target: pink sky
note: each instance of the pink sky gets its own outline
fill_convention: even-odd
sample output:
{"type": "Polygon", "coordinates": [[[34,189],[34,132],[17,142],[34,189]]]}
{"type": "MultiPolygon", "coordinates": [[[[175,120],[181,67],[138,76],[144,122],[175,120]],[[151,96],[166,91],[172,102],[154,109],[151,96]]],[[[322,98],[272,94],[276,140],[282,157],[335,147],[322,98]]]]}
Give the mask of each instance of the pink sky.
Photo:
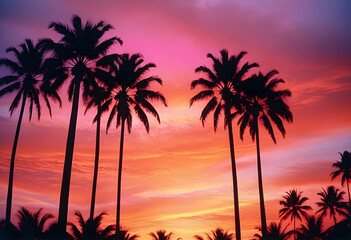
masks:
{"type": "MultiPolygon", "coordinates": [[[[266,72],[276,68],[294,95],[288,101],[294,116],[293,124],[285,124],[288,133],[284,140],[277,132],[278,144],[274,144],[261,127],[261,143],[264,187],[268,222],[278,221],[279,201],[287,190],[298,187],[310,199],[308,203],[316,210],[317,193],[331,184],[341,188],[339,180],[331,182],[329,175],[332,170],[331,164],[340,158],[338,153],[351,148],[351,100],[351,32],[348,24],[351,20],[347,10],[351,5],[346,1],[331,2],[327,1],[249,1],[164,1],[160,0],[144,1],[38,1],[7,1],[0,2],[0,57],[10,57],[4,50],[10,46],[16,46],[28,38],[35,40],[44,37],[58,39],[58,35],[47,28],[51,21],[60,21],[68,24],[73,14],[95,21],[104,20],[115,27],[107,36],[118,35],[124,42],[123,46],[113,47],[113,52],[142,53],[147,62],[154,62],[158,66],[150,73],[160,76],[164,83],[162,88],[158,88],[167,98],[168,108],[156,104],[162,123],[151,120],[150,134],[147,134],[140,122],[134,117],[132,133],[126,137],[122,186],[122,224],[145,239],[152,239],[147,233],[161,229],[175,232],[175,238],[192,239],[193,235],[208,232],[219,226],[234,232],[232,184],[227,133],[221,124],[217,132],[213,131],[211,115],[203,128],[199,117],[205,102],[197,103],[189,109],[189,100],[198,90],[190,91],[190,82],[200,76],[194,72],[196,67],[212,63],[205,57],[208,52],[218,56],[219,50],[226,48],[232,54],[247,51],[244,61],[260,63],[260,71],[266,72]]],[[[21,205],[34,210],[44,206],[44,211],[57,214],[66,138],[71,105],[67,100],[66,88],[61,88],[61,96],[64,100],[63,109],[56,106],[51,120],[44,108],[41,120],[29,122],[27,112],[22,125],[15,166],[13,209],[14,214],[21,205]]],[[[95,127],[92,123],[94,110],[84,116],[84,104],[80,105],[72,175],[69,211],[71,221],[74,210],[80,210],[86,218],[89,211],[94,158],[95,127]]],[[[255,146],[247,135],[242,143],[235,128],[235,152],[237,157],[241,221],[243,239],[251,239],[259,222],[258,194],[255,146]]],[[[101,157],[97,195],[97,211],[105,211],[109,214],[103,224],[113,224],[115,220],[117,160],[119,141],[119,130],[112,129],[105,136],[106,114],[103,118],[101,157]]],[[[18,109],[10,119],[8,109],[14,95],[8,95],[0,98],[0,218],[4,218],[10,154],[18,116],[18,109]]],[[[5,68],[0,68],[0,75],[9,74],[5,68]]]]}

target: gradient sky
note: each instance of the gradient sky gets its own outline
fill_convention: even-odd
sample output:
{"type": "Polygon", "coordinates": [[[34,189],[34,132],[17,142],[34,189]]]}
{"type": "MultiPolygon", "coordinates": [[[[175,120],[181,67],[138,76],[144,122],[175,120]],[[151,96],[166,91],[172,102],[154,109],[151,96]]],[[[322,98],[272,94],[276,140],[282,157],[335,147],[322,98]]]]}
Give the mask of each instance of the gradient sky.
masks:
{"type": "MultiPolygon", "coordinates": [[[[193,72],[196,67],[212,63],[205,57],[208,52],[218,56],[220,49],[227,48],[231,54],[247,51],[244,61],[258,62],[263,73],[276,68],[293,94],[288,102],[294,115],[294,124],[286,124],[287,134],[285,140],[276,132],[278,143],[274,144],[261,127],[261,142],[264,188],[268,222],[278,220],[279,201],[287,190],[298,187],[310,199],[308,203],[316,210],[317,193],[332,183],[341,189],[340,180],[330,181],[331,164],[340,158],[338,152],[351,149],[351,57],[350,2],[321,0],[307,1],[259,1],[201,0],[193,1],[133,0],[129,1],[57,0],[0,0],[0,57],[13,57],[4,51],[8,46],[16,46],[28,38],[35,40],[44,37],[59,38],[58,34],[47,28],[51,21],[59,21],[68,24],[73,14],[78,14],[84,21],[90,19],[95,22],[103,19],[115,27],[106,37],[116,35],[124,41],[123,46],[114,46],[111,52],[124,53],[141,53],[148,62],[153,62],[158,66],[150,72],[161,77],[164,83],[162,88],[157,87],[167,98],[168,108],[155,104],[161,117],[161,126],[153,118],[149,135],[138,120],[134,118],[132,133],[125,138],[124,164],[122,186],[122,224],[145,239],[152,239],[147,233],[161,229],[174,232],[176,238],[192,239],[193,235],[208,232],[219,226],[230,231],[234,231],[231,170],[227,134],[222,123],[214,134],[211,116],[203,127],[199,119],[200,113],[206,102],[197,103],[189,109],[189,100],[198,90],[190,92],[190,82],[201,76],[193,72]]],[[[52,120],[44,107],[40,123],[35,119],[30,123],[26,111],[21,130],[15,165],[13,208],[13,220],[20,205],[36,210],[44,206],[44,211],[57,214],[67,132],[71,106],[67,100],[67,91],[64,86],[60,92],[64,102],[62,109],[54,105],[52,120]]],[[[93,172],[95,128],[92,124],[93,110],[84,116],[84,105],[80,104],[72,175],[69,210],[70,221],[74,221],[73,212],[79,210],[88,217],[93,172]]],[[[234,132],[238,171],[240,213],[243,239],[251,238],[259,222],[258,189],[257,184],[255,146],[247,134],[242,142],[235,127],[234,132]]],[[[116,200],[117,162],[120,130],[112,129],[105,135],[106,115],[103,116],[100,163],[97,196],[97,212],[106,211],[105,225],[114,223],[116,200]]],[[[14,95],[8,95],[0,98],[0,218],[5,217],[5,209],[10,155],[18,116],[18,109],[11,118],[8,109],[14,95]]],[[[0,68],[0,76],[10,73],[6,68],[0,68]]]]}

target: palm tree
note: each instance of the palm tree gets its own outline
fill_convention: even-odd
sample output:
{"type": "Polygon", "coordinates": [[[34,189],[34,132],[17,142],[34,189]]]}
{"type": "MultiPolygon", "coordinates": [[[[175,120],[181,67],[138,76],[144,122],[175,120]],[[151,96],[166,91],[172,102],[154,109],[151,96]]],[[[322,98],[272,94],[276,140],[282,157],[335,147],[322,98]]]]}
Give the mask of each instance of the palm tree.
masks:
{"type": "MultiPolygon", "coordinates": [[[[267,233],[266,238],[262,238],[264,237],[257,233],[253,236],[256,237],[252,240],[264,240],[262,239],[269,240],[288,240],[290,236],[292,233],[291,231],[287,232],[286,231],[286,230],[289,225],[287,225],[284,229],[280,221],[278,225],[274,222],[272,222],[267,228],[267,233]]],[[[261,227],[257,228],[262,232],[262,228],[261,227]]]]}
{"type": "Polygon", "coordinates": [[[239,210],[238,189],[236,167],[234,151],[234,145],[232,125],[231,108],[235,107],[240,109],[240,100],[237,88],[238,85],[242,80],[245,74],[250,69],[254,67],[259,67],[257,63],[250,64],[246,62],[242,67],[238,67],[240,61],[247,52],[242,52],[235,56],[235,55],[229,57],[227,50],[220,50],[221,58],[216,58],[210,53],[206,56],[213,61],[213,70],[205,66],[201,66],[196,68],[195,72],[201,72],[207,75],[208,79],[200,78],[191,82],[191,90],[200,85],[205,89],[190,99],[190,106],[195,102],[202,100],[209,99],[210,97],[210,100],[202,111],[200,118],[203,124],[210,112],[214,111],[214,129],[216,132],[219,116],[224,110],[225,122],[224,126],[228,126],[231,160],[232,168],[233,184],[235,219],[235,230],[237,240],[241,239],[240,224],[239,210]]]}
{"type": "Polygon", "coordinates": [[[104,109],[101,107],[104,101],[110,96],[110,92],[108,91],[103,87],[96,84],[94,88],[89,93],[89,101],[86,108],[85,113],[93,106],[97,106],[97,113],[95,117],[94,118],[93,123],[97,122],[96,123],[96,134],[95,157],[94,169],[93,182],[92,191],[91,202],[90,215],[90,219],[93,219],[94,215],[95,201],[96,192],[97,180],[98,170],[99,158],[100,140],[100,136],[101,114],[108,109],[106,108],[104,109]]]}
{"type": "Polygon", "coordinates": [[[152,114],[158,121],[160,124],[160,118],[156,110],[148,100],[156,100],[161,101],[166,107],[167,104],[164,96],[159,92],[150,90],[150,85],[152,82],[156,82],[162,86],[162,80],[155,76],[145,77],[145,74],[152,68],[157,66],[151,62],[142,66],[143,60],[141,54],[134,54],[130,56],[129,54],[124,54],[119,57],[117,62],[115,61],[111,62],[107,65],[102,65],[106,67],[109,66],[112,75],[101,70],[97,75],[110,81],[109,86],[112,93],[110,96],[102,106],[102,108],[107,108],[112,102],[112,108],[108,119],[106,131],[108,130],[115,116],[117,119],[116,129],[121,125],[120,146],[119,159],[118,176],[117,203],[116,226],[116,235],[120,226],[120,210],[121,188],[122,166],[123,157],[124,137],[125,124],[127,124],[127,129],[129,133],[131,132],[132,122],[132,106],[134,109],[136,114],[145,127],[147,132],[149,132],[149,123],[148,118],[144,110],[152,114]]]}
{"type": "Polygon", "coordinates": [[[158,230],[156,233],[156,234],[152,232],[148,234],[152,237],[153,240],[171,240],[171,238],[173,234],[173,232],[171,232],[168,234],[166,234],[166,230],[158,230]]]}
{"type": "Polygon", "coordinates": [[[322,240],[326,238],[326,234],[323,231],[323,225],[322,216],[320,216],[317,218],[313,215],[311,216],[307,216],[306,221],[306,225],[303,224],[297,231],[298,239],[305,240],[322,240]]]}
{"type": "MultiPolygon", "coordinates": [[[[210,235],[206,233],[208,240],[232,240],[233,236],[233,233],[228,234],[230,233],[229,232],[224,230],[221,228],[216,228],[215,231],[211,231],[211,237],[210,235]]],[[[193,237],[198,240],[204,240],[204,238],[202,236],[196,235],[193,237]]]]}
{"type": "Polygon", "coordinates": [[[238,126],[240,123],[240,136],[243,140],[243,135],[246,128],[248,128],[253,141],[256,140],[257,159],[258,177],[260,202],[261,220],[262,232],[264,239],[267,232],[263,187],[261,164],[258,121],[261,120],[275,144],[276,140],[271,122],[275,124],[284,137],[286,132],[283,123],[282,119],[284,119],[288,122],[292,122],[293,118],[288,106],[285,101],[286,97],[290,97],[291,93],[289,89],[279,90],[276,89],[279,83],[284,83],[284,80],[274,77],[279,71],[273,70],[264,75],[260,71],[260,73],[242,82],[240,86],[244,96],[243,99],[243,104],[242,115],[238,121],[238,126]]]}
{"type": "Polygon", "coordinates": [[[43,239],[46,233],[44,230],[44,226],[47,221],[48,220],[54,217],[50,214],[45,214],[41,216],[40,217],[42,209],[40,209],[36,212],[32,213],[28,210],[26,208],[22,207],[18,212],[19,220],[18,224],[19,234],[19,238],[22,239],[43,239]]]}
{"type": "MultiPolygon", "coordinates": [[[[135,240],[140,237],[139,235],[135,234],[131,235],[127,229],[121,229],[118,233],[118,235],[116,239],[117,240],[135,240]]],[[[114,236],[115,238],[115,235],[114,236]]]]}
{"type": "MultiPolygon", "coordinates": [[[[46,39],[42,40],[42,45],[43,49],[53,51],[54,56],[49,62],[56,67],[51,74],[56,75],[56,79],[52,86],[57,89],[65,82],[66,78],[62,76],[62,72],[69,72],[72,77],[68,90],[69,96],[69,100],[72,101],[72,107],[68,132],[64,165],[61,189],[58,221],[59,229],[64,232],[67,222],[67,218],[69,194],[71,171],[75,137],[80,91],[81,82],[83,85],[85,93],[87,93],[94,79],[93,73],[91,67],[94,62],[102,56],[106,54],[110,47],[117,42],[123,44],[119,38],[115,37],[110,38],[104,41],[100,41],[103,35],[113,27],[109,24],[106,24],[103,20],[94,25],[91,21],[87,21],[83,27],[81,17],[74,15],[72,19],[72,28],[61,23],[53,22],[48,26],[63,36],[57,44],[52,39],[46,39]]],[[[83,94],[85,97],[87,94],[83,94]]]]}
{"type": "Polygon", "coordinates": [[[79,229],[75,224],[71,223],[68,224],[71,226],[71,230],[73,234],[73,238],[76,240],[102,240],[112,236],[112,231],[113,233],[114,227],[110,225],[103,229],[100,228],[101,222],[105,213],[101,213],[93,219],[89,218],[89,219],[85,221],[82,215],[79,211],[76,211],[75,214],[77,216],[79,224],[80,230],[79,229]]]}
{"type": "Polygon", "coordinates": [[[347,207],[343,201],[343,196],[345,193],[344,191],[338,192],[340,191],[339,189],[334,187],[335,186],[328,186],[327,190],[323,189],[322,187],[323,191],[316,194],[320,196],[321,196],[321,202],[319,202],[315,203],[321,208],[315,213],[317,213],[321,212],[321,216],[324,217],[326,216],[328,211],[329,211],[329,217],[333,217],[334,223],[335,225],[336,223],[336,216],[337,212],[340,215],[344,216],[347,214],[342,210],[347,207]]]}
{"type": "Polygon", "coordinates": [[[14,140],[10,163],[9,180],[7,196],[6,213],[6,222],[10,224],[12,201],[13,183],[14,168],[15,158],[18,141],[25,106],[27,99],[29,102],[29,120],[31,120],[33,111],[33,106],[35,106],[39,120],[41,115],[40,94],[43,96],[51,117],[51,109],[48,96],[51,96],[54,100],[58,100],[61,107],[61,102],[60,98],[55,91],[49,92],[50,81],[44,78],[44,73],[46,69],[44,62],[44,51],[39,48],[39,44],[34,45],[30,39],[26,39],[24,43],[20,45],[20,49],[13,47],[7,48],[6,52],[14,52],[17,61],[13,61],[9,59],[0,59],[0,66],[7,66],[14,74],[0,78],[0,86],[4,86],[0,91],[0,97],[14,91],[18,91],[9,109],[11,115],[18,106],[22,98],[21,107],[14,140]]]}
{"type": "Polygon", "coordinates": [[[351,199],[350,195],[349,182],[351,179],[351,152],[345,151],[343,152],[345,153],[339,153],[341,157],[341,161],[338,161],[332,164],[333,167],[337,168],[337,170],[331,173],[331,176],[332,180],[341,175],[341,185],[344,186],[345,181],[347,185],[347,186],[349,201],[349,206],[351,206],[351,199]]]}
{"type": "Polygon", "coordinates": [[[312,209],[311,207],[307,205],[302,205],[309,199],[306,197],[301,197],[302,191],[299,191],[299,193],[296,189],[290,190],[289,190],[283,198],[279,203],[284,206],[283,207],[279,212],[279,217],[281,217],[283,221],[284,220],[288,218],[290,215],[291,219],[291,222],[293,219],[294,229],[294,239],[296,239],[295,236],[295,231],[296,227],[295,222],[297,217],[300,221],[302,220],[301,215],[306,218],[307,218],[307,211],[312,209]]]}

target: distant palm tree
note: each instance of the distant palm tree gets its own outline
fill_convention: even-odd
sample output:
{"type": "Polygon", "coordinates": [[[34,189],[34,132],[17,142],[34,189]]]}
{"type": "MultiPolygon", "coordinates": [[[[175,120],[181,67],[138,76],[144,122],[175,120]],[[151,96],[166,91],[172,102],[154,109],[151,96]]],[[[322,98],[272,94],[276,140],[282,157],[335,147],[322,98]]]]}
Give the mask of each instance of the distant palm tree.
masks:
{"type": "MultiPolygon", "coordinates": [[[[254,240],[288,240],[291,235],[292,235],[292,231],[290,231],[286,232],[286,230],[289,225],[285,226],[284,230],[280,221],[278,225],[274,222],[272,222],[267,228],[267,233],[266,238],[262,238],[264,237],[257,233],[253,236],[255,237],[254,240]]],[[[262,228],[261,227],[257,228],[262,232],[262,228]]]]}
{"type": "Polygon", "coordinates": [[[290,191],[288,193],[287,191],[285,196],[283,196],[284,200],[282,200],[278,203],[284,207],[279,211],[279,216],[284,220],[291,216],[291,220],[293,220],[294,228],[294,239],[296,239],[295,228],[296,230],[295,220],[297,217],[300,221],[302,220],[301,216],[307,218],[307,211],[312,209],[311,207],[307,205],[302,205],[309,199],[306,197],[301,197],[302,191],[299,191],[299,193],[296,189],[290,190],[288,190],[290,191]]]}
{"type": "MultiPolygon", "coordinates": [[[[135,240],[140,237],[139,235],[135,234],[132,235],[127,229],[121,229],[118,233],[118,234],[117,238],[114,239],[119,240],[135,240]]],[[[115,235],[112,236],[115,237],[115,235]]]]}
{"type": "Polygon", "coordinates": [[[326,235],[323,231],[323,226],[322,215],[317,218],[313,215],[311,216],[307,216],[306,220],[306,224],[302,224],[302,225],[297,231],[297,235],[299,240],[322,240],[326,239],[326,235]]]}
{"type": "Polygon", "coordinates": [[[259,134],[259,120],[261,121],[275,143],[276,141],[271,121],[275,124],[284,137],[286,132],[282,120],[286,120],[291,123],[293,119],[291,111],[285,101],[286,98],[291,96],[291,92],[287,89],[281,90],[276,89],[279,83],[284,83],[284,80],[274,77],[279,71],[273,70],[264,75],[260,71],[260,73],[244,81],[239,85],[244,95],[242,103],[243,103],[242,115],[238,121],[240,125],[240,136],[243,140],[243,135],[246,128],[248,128],[252,139],[256,141],[258,176],[259,190],[260,202],[261,220],[262,232],[264,239],[267,231],[266,220],[266,216],[264,202],[264,197],[261,164],[259,134]]]}
{"type": "Polygon", "coordinates": [[[321,202],[319,202],[315,203],[321,208],[315,213],[317,213],[321,212],[321,216],[324,217],[328,214],[326,213],[329,212],[329,217],[333,217],[334,223],[335,225],[336,223],[336,215],[337,213],[343,216],[347,214],[345,213],[344,209],[348,206],[341,200],[343,200],[343,196],[345,193],[344,191],[338,192],[340,191],[339,189],[334,187],[335,186],[328,186],[327,191],[323,188],[322,192],[317,193],[317,195],[321,196],[321,202]]]}
{"type": "Polygon", "coordinates": [[[79,211],[76,211],[75,214],[78,217],[79,227],[72,223],[68,223],[70,224],[73,237],[76,240],[102,240],[107,239],[113,235],[114,234],[112,234],[115,228],[111,225],[110,225],[103,229],[100,228],[101,222],[105,213],[101,213],[93,219],[89,218],[89,219],[85,221],[82,215],[79,211]]]}
{"type": "Polygon", "coordinates": [[[44,226],[47,221],[48,220],[54,217],[50,214],[45,214],[41,217],[40,217],[42,209],[40,209],[36,212],[32,213],[27,209],[23,207],[18,211],[19,223],[18,221],[19,237],[21,239],[44,239],[46,233],[44,230],[44,226]]]}
{"type": "Polygon", "coordinates": [[[158,230],[156,233],[156,234],[152,232],[148,234],[152,237],[153,240],[171,240],[171,238],[173,234],[173,232],[171,232],[168,234],[166,234],[166,230],[158,230]]]}
{"type": "Polygon", "coordinates": [[[6,222],[10,224],[12,200],[14,168],[16,150],[26,101],[29,100],[29,120],[31,120],[33,111],[33,106],[35,106],[39,120],[41,115],[40,94],[43,96],[51,117],[51,109],[48,96],[51,96],[54,100],[58,100],[61,106],[61,102],[60,98],[55,91],[49,92],[50,85],[50,81],[44,78],[44,74],[46,69],[44,62],[44,51],[40,49],[38,44],[34,45],[30,39],[26,39],[24,43],[20,45],[20,49],[13,47],[7,48],[6,52],[14,52],[17,61],[13,61],[9,59],[0,59],[0,66],[7,66],[14,74],[0,78],[0,86],[4,86],[0,91],[0,97],[1,97],[14,91],[18,91],[9,109],[11,115],[18,106],[22,98],[21,107],[14,140],[10,163],[9,180],[7,196],[6,213],[6,222]]]}
{"type": "Polygon", "coordinates": [[[201,66],[196,68],[195,72],[201,72],[207,75],[208,79],[200,78],[191,82],[191,89],[200,86],[205,89],[190,99],[190,106],[195,102],[211,98],[210,100],[202,111],[200,118],[204,124],[208,114],[214,111],[214,130],[216,131],[220,114],[224,111],[225,123],[224,125],[228,127],[229,138],[233,181],[234,205],[235,213],[235,231],[237,240],[241,239],[240,224],[239,209],[238,188],[236,168],[234,149],[231,109],[235,107],[240,109],[240,98],[238,92],[238,85],[243,79],[246,73],[253,67],[258,67],[258,64],[254,63],[252,64],[246,63],[240,67],[239,66],[240,61],[247,52],[242,52],[235,56],[235,55],[228,57],[228,50],[220,50],[221,57],[220,59],[216,58],[210,53],[206,56],[213,61],[213,70],[205,66],[201,66]]]}
{"type": "Polygon", "coordinates": [[[93,106],[97,107],[97,113],[93,120],[94,124],[96,121],[96,134],[95,157],[94,170],[93,181],[91,201],[90,215],[90,219],[93,219],[94,215],[95,204],[96,190],[97,183],[98,167],[99,162],[100,140],[100,132],[101,118],[101,114],[107,110],[107,108],[103,109],[102,106],[105,100],[109,98],[110,94],[111,93],[104,88],[105,87],[100,86],[96,83],[89,93],[89,99],[85,113],[93,106]]]}
{"type": "Polygon", "coordinates": [[[351,179],[351,152],[345,151],[343,152],[345,153],[339,153],[341,157],[341,161],[338,161],[332,164],[333,167],[337,168],[337,170],[331,173],[332,180],[341,175],[341,185],[344,186],[345,181],[347,185],[347,186],[349,201],[349,205],[351,208],[351,199],[350,194],[349,183],[351,179]]]}
{"type": "Polygon", "coordinates": [[[115,116],[117,120],[116,128],[121,125],[120,146],[118,176],[117,203],[116,225],[116,229],[120,229],[120,211],[121,189],[122,164],[123,158],[124,136],[125,124],[127,124],[127,129],[129,133],[131,132],[132,122],[132,106],[136,114],[145,127],[147,132],[149,132],[149,123],[148,118],[144,110],[152,114],[158,121],[160,124],[160,118],[155,108],[151,104],[148,100],[157,100],[162,102],[166,107],[167,104],[164,96],[159,92],[150,90],[150,85],[152,82],[156,82],[162,86],[162,80],[156,76],[145,77],[145,74],[152,68],[157,66],[152,63],[142,65],[144,60],[140,54],[134,54],[130,56],[129,54],[124,54],[119,57],[117,62],[113,61],[104,67],[109,67],[112,74],[109,78],[109,72],[100,71],[100,77],[105,77],[110,79],[109,90],[112,94],[110,96],[102,106],[102,108],[106,108],[112,104],[111,112],[108,119],[106,131],[108,130],[115,116]]]}
{"type": "MultiPolygon", "coordinates": [[[[67,218],[69,194],[71,171],[75,137],[78,110],[81,82],[83,85],[85,93],[89,91],[91,84],[94,80],[93,72],[91,68],[93,63],[102,56],[106,54],[111,46],[117,42],[123,44],[119,38],[115,37],[110,38],[104,41],[100,41],[103,35],[113,27],[102,20],[96,24],[87,21],[83,27],[81,18],[75,14],[72,19],[72,24],[73,28],[61,23],[53,22],[48,26],[63,36],[57,44],[52,39],[46,39],[42,40],[42,47],[46,50],[52,50],[55,56],[47,62],[56,68],[50,73],[57,77],[53,85],[54,89],[59,87],[65,82],[66,78],[61,74],[69,72],[72,77],[68,90],[69,96],[69,100],[72,101],[72,107],[68,133],[63,174],[61,189],[58,222],[59,227],[63,233],[67,223],[67,218]]],[[[85,97],[87,94],[83,94],[85,97]]]]}
{"type": "MultiPolygon", "coordinates": [[[[233,233],[229,233],[229,232],[224,230],[221,228],[216,228],[215,231],[211,231],[211,235],[210,235],[206,233],[208,240],[232,240],[233,236],[233,233]]],[[[193,237],[197,240],[204,240],[204,238],[202,236],[196,235],[193,237]]]]}

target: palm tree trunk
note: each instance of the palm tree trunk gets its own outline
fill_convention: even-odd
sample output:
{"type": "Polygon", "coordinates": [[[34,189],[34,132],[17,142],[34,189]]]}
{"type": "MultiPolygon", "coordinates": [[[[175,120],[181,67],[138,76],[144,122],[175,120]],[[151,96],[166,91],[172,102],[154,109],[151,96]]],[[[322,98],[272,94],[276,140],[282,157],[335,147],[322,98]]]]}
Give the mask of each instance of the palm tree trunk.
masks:
{"type": "Polygon", "coordinates": [[[263,189],[262,174],[261,164],[260,151],[259,136],[258,121],[256,117],[255,121],[256,127],[256,139],[257,159],[258,179],[259,188],[260,208],[261,215],[261,219],[262,235],[263,239],[266,239],[267,233],[266,214],[265,212],[264,195],[263,189]]]}
{"type": "MultiPolygon", "coordinates": [[[[74,88],[72,107],[69,126],[67,141],[66,146],[65,159],[63,173],[61,189],[59,210],[58,223],[58,229],[62,235],[66,230],[68,209],[69,194],[71,174],[72,161],[73,157],[74,147],[76,128],[78,109],[79,101],[80,81],[76,81],[74,88]]],[[[75,81],[75,79],[72,80],[75,81]]]]}
{"type": "Polygon", "coordinates": [[[348,197],[349,197],[349,207],[351,207],[351,201],[350,194],[349,183],[349,179],[346,179],[347,181],[348,197]]]}
{"type": "Polygon", "coordinates": [[[235,158],[234,147],[234,143],[232,126],[232,122],[229,116],[230,116],[230,109],[226,108],[226,116],[228,116],[227,120],[229,137],[230,147],[231,161],[232,167],[233,187],[234,198],[235,224],[235,230],[236,240],[241,240],[240,220],[239,213],[239,209],[238,190],[238,186],[236,168],[235,158]]]}
{"type": "Polygon", "coordinates": [[[96,138],[95,157],[94,171],[93,182],[92,191],[91,202],[90,215],[90,219],[93,220],[94,214],[95,203],[96,191],[97,182],[98,170],[99,158],[100,140],[100,124],[101,120],[100,109],[101,107],[99,102],[98,107],[98,116],[97,121],[96,138]]]}
{"type": "Polygon", "coordinates": [[[121,184],[122,168],[123,154],[124,136],[125,121],[123,118],[121,126],[120,146],[119,159],[118,176],[118,180],[117,199],[117,204],[116,223],[116,238],[117,238],[120,228],[120,209],[121,191],[121,184]]]}
{"type": "Polygon", "coordinates": [[[295,227],[295,216],[293,220],[294,222],[294,240],[296,240],[296,236],[295,227]]]}
{"type": "Polygon", "coordinates": [[[21,108],[19,117],[16,130],[13,146],[11,157],[10,165],[9,180],[7,197],[6,212],[6,225],[9,226],[11,217],[12,198],[13,188],[13,184],[14,166],[15,158],[18,141],[21,125],[22,120],[25,106],[26,98],[26,93],[24,93],[23,96],[21,108]]]}

